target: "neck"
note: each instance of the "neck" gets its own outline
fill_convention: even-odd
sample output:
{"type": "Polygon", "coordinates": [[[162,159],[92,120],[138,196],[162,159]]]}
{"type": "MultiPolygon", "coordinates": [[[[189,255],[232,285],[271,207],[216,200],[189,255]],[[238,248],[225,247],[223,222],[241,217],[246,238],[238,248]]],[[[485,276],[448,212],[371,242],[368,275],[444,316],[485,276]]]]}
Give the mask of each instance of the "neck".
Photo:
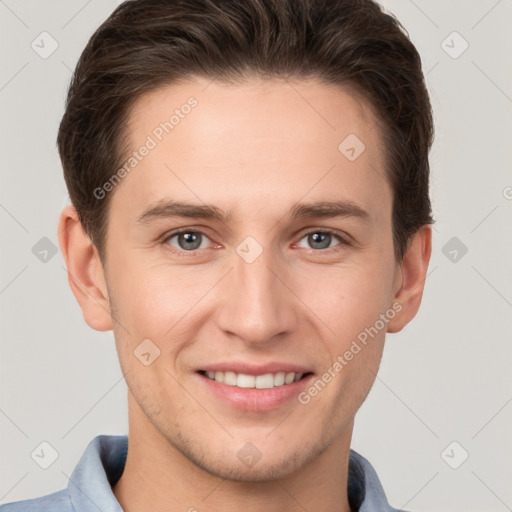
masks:
{"type": "Polygon", "coordinates": [[[350,512],[347,491],[348,465],[350,445],[353,423],[319,456],[296,472],[278,480],[262,482],[233,481],[218,477],[202,469],[186,457],[155,429],[130,396],[129,403],[129,443],[126,463],[122,476],[112,489],[124,512],[141,512],[149,510],[156,512],[179,510],[190,512],[200,512],[206,509],[210,512],[229,512],[240,509],[241,503],[245,512],[293,512],[307,510],[318,512],[350,512]]]}

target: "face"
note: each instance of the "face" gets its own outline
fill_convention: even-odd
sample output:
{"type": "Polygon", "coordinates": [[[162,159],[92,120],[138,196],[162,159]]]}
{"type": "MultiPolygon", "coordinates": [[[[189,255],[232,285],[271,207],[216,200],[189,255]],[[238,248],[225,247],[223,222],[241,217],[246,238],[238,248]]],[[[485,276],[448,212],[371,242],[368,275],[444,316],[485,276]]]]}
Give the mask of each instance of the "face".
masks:
{"type": "Polygon", "coordinates": [[[394,298],[401,270],[394,258],[392,234],[392,192],[384,178],[384,156],[378,127],[372,114],[347,91],[316,82],[261,81],[245,85],[228,85],[197,80],[164,88],[139,98],[132,109],[128,131],[131,147],[137,154],[112,192],[107,235],[105,276],[107,281],[118,353],[130,392],[132,422],[146,424],[197,465],[223,478],[254,480],[284,477],[306,465],[340,438],[350,439],[353,418],[373,383],[382,352],[388,320],[399,313],[394,298]],[[252,465],[250,456],[262,457],[252,465]]]}

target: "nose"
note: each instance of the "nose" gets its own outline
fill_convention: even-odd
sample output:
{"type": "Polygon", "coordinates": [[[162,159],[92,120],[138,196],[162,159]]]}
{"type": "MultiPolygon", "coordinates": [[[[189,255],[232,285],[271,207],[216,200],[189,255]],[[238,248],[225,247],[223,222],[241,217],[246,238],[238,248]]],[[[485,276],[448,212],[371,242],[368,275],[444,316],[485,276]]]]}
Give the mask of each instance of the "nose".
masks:
{"type": "Polygon", "coordinates": [[[283,262],[278,261],[270,249],[265,249],[254,261],[249,262],[235,252],[233,259],[233,268],[224,281],[219,305],[216,309],[217,326],[227,335],[240,339],[248,345],[262,345],[275,342],[277,338],[293,332],[297,324],[297,312],[299,308],[299,300],[293,293],[293,285],[283,262]]]}

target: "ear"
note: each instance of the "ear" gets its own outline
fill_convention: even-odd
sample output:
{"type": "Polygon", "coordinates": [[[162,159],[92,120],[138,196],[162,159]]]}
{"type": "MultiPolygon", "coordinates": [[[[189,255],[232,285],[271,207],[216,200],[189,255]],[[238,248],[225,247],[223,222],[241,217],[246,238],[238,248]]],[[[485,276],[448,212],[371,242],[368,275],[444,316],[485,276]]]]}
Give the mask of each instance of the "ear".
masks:
{"type": "Polygon", "coordinates": [[[388,322],[387,332],[392,333],[401,331],[415,316],[420,306],[424,288],[428,266],[430,260],[432,247],[431,248],[432,229],[430,225],[425,225],[417,231],[410,241],[409,245],[400,267],[397,267],[397,273],[395,281],[397,284],[393,302],[401,305],[401,310],[396,309],[398,312],[393,319],[388,322]]]}
{"type": "Polygon", "coordinates": [[[85,232],[80,222],[75,208],[70,205],[63,209],[60,216],[58,230],[58,237],[60,248],[66,263],[70,287],[80,306],[86,323],[92,328],[99,331],[107,331],[113,328],[105,276],[98,251],[85,232]]]}

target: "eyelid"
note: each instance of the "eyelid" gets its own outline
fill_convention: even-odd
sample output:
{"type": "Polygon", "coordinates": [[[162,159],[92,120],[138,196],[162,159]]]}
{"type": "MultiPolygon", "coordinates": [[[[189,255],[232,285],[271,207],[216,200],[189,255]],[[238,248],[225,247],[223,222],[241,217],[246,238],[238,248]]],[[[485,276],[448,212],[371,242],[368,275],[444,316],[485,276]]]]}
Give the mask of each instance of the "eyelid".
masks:
{"type": "Polygon", "coordinates": [[[305,236],[315,233],[327,233],[335,236],[345,243],[350,244],[352,237],[345,233],[333,228],[324,227],[322,228],[307,228],[306,231],[302,232],[301,239],[305,236]]]}

